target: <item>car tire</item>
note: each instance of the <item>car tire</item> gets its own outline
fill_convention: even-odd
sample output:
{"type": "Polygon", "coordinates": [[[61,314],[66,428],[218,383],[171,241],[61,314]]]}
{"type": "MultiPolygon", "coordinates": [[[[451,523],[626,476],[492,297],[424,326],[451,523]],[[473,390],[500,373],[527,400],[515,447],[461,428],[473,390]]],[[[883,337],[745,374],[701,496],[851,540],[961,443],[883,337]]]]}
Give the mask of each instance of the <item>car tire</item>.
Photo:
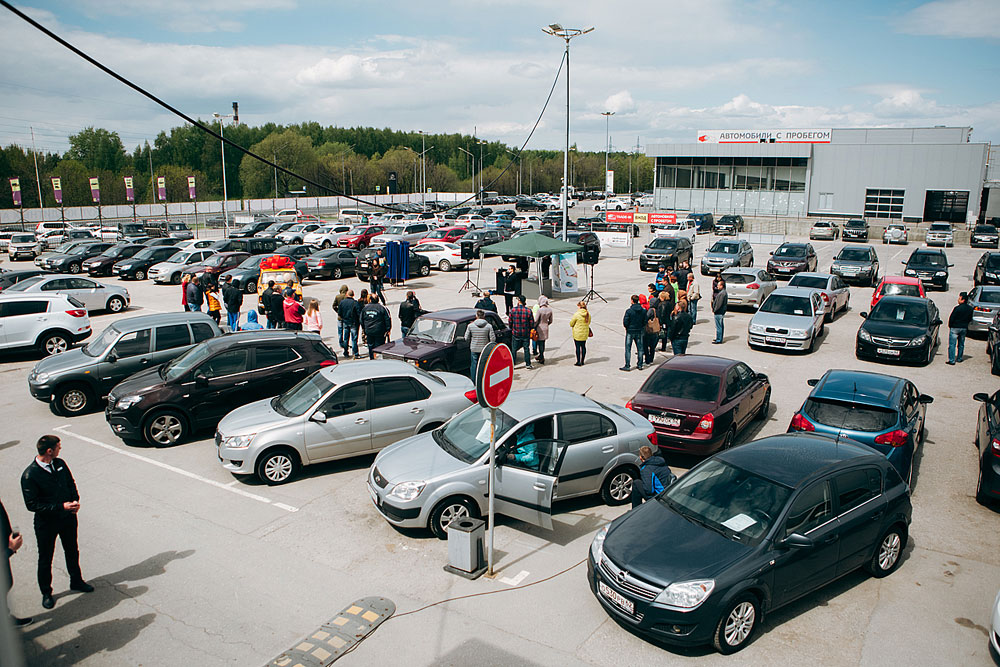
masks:
{"type": "Polygon", "coordinates": [[[429,264],[425,264],[420,266],[418,272],[421,277],[427,277],[430,273],[430,268],[429,264]]]}
{"type": "Polygon", "coordinates": [[[188,430],[186,420],[180,413],[170,410],[159,410],[152,413],[145,421],[143,428],[143,438],[150,445],[158,447],[174,446],[184,440],[188,430]]]}
{"type": "Polygon", "coordinates": [[[134,279],[139,281],[144,280],[145,280],[146,276],[146,272],[140,269],[136,271],[134,275],[134,279]]]}
{"type": "Polygon", "coordinates": [[[57,388],[53,395],[53,400],[51,404],[57,414],[68,417],[83,414],[92,406],[94,399],[93,392],[84,384],[69,384],[57,388]]]}
{"type": "Polygon", "coordinates": [[[343,277],[343,269],[338,266],[331,271],[331,275],[332,279],[338,280],[343,277]]]}
{"type": "Polygon", "coordinates": [[[328,240],[325,240],[322,245],[321,247],[324,249],[328,249],[332,247],[332,243],[328,240]]]}
{"type": "Polygon", "coordinates": [[[621,467],[613,470],[607,475],[600,489],[600,497],[607,506],[619,506],[630,502],[633,485],[638,476],[636,470],[626,467],[621,467]]]}
{"type": "Polygon", "coordinates": [[[749,644],[758,625],[760,618],[760,603],[757,597],[748,592],[738,596],[726,607],[724,612],[721,616],[712,641],[714,648],[720,653],[727,655],[737,652],[749,644]]]}
{"type": "Polygon", "coordinates": [[[179,285],[181,282],[181,272],[177,272],[170,276],[170,284],[175,285],[179,285]]]}
{"type": "Polygon", "coordinates": [[[438,266],[439,270],[445,272],[449,272],[451,269],[451,264],[447,259],[443,259],[439,261],[438,266]]]}
{"type": "Polygon", "coordinates": [[[759,410],[756,416],[759,420],[766,421],[769,411],[771,395],[771,390],[772,389],[768,388],[765,393],[765,397],[759,410]]]}
{"type": "Polygon", "coordinates": [[[38,348],[41,354],[45,356],[50,356],[67,351],[72,345],[72,341],[69,335],[60,331],[53,331],[45,334],[38,340],[38,348]]]}
{"type": "Polygon", "coordinates": [[[116,295],[111,297],[106,304],[106,309],[112,313],[118,313],[124,311],[127,305],[125,301],[122,297],[116,295]]]}
{"type": "Polygon", "coordinates": [[[428,526],[431,532],[439,539],[443,540],[447,539],[447,526],[453,520],[466,517],[477,518],[479,513],[478,509],[470,499],[459,496],[445,499],[437,504],[430,514],[428,526]]]}
{"type": "Polygon", "coordinates": [[[991,373],[994,375],[1000,375],[1000,351],[994,350],[994,353],[991,358],[991,373]]]}
{"type": "Polygon", "coordinates": [[[735,443],[736,439],[736,427],[733,425],[727,433],[725,438],[721,446],[719,451],[724,451],[732,448],[735,443]]]}
{"type": "Polygon", "coordinates": [[[244,287],[244,292],[248,294],[255,294],[257,291],[257,283],[252,280],[248,280],[244,287]]]}
{"type": "Polygon", "coordinates": [[[815,348],[816,340],[818,334],[813,336],[808,347],[806,351],[807,354],[813,352],[815,348]]]}
{"type": "Polygon", "coordinates": [[[291,480],[297,473],[300,464],[297,454],[291,449],[284,447],[279,447],[267,451],[259,458],[255,467],[256,475],[261,481],[270,486],[283,484],[291,480]]]}
{"type": "Polygon", "coordinates": [[[81,271],[81,267],[80,263],[74,262],[69,265],[67,271],[71,274],[79,274],[81,271]]]}
{"type": "Polygon", "coordinates": [[[903,524],[895,524],[884,533],[877,543],[871,559],[865,567],[874,578],[881,578],[888,576],[899,566],[901,557],[907,542],[907,532],[903,524]]]}

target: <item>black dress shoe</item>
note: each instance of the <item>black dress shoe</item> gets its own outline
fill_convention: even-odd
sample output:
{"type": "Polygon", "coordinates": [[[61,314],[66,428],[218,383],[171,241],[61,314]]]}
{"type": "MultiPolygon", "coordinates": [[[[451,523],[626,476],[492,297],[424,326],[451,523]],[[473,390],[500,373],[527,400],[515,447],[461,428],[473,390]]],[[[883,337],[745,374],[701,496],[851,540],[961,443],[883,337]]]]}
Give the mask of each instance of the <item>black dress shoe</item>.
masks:
{"type": "Polygon", "coordinates": [[[33,622],[33,618],[30,617],[20,618],[11,615],[11,620],[16,627],[23,627],[29,625],[33,622]]]}
{"type": "Polygon", "coordinates": [[[47,595],[43,595],[42,600],[42,606],[46,609],[50,609],[54,608],[55,604],[55,600],[51,594],[47,595]]]}
{"type": "Polygon", "coordinates": [[[95,590],[94,587],[85,581],[81,580],[76,582],[71,583],[70,588],[71,590],[86,593],[92,592],[95,590]]]}

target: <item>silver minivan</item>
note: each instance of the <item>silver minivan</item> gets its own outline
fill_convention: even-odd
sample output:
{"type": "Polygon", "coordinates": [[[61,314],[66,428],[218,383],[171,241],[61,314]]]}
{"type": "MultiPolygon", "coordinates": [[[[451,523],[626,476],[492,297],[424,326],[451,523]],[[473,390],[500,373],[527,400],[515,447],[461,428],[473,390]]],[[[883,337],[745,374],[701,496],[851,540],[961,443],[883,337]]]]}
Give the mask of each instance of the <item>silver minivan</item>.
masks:
{"type": "MultiPolygon", "coordinates": [[[[655,431],[648,420],[624,407],[605,404],[562,388],[540,388],[513,392],[496,412],[495,430],[497,465],[495,480],[495,507],[497,512],[551,530],[552,501],[598,493],[607,504],[620,505],[630,501],[633,480],[639,475],[639,447],[656,445],[655,431]]],[[[429,528],[437,537],[446,538],[448,525],[457,518],[486,514],[491,411],[476,403],[436,430],[409,438],[380,452],[368,475],[368,490],[377,509],[388,522],[399,527],[429,528]]]]}
{"type": "Polygon", "coordinates": [[[319,370],[282,395],[248,404],[231,412],[219,423],[216,438],[219,459],[224,468],[235,474],[256,474],[261,481],[271,485],[289,482],[301,466],[372,453],[409,436],[436,428],[469,405],[473,384],[468,378],[454,373],[440,372],[430,373],[398,360],[373,360],[333,366],[319,370]]]}

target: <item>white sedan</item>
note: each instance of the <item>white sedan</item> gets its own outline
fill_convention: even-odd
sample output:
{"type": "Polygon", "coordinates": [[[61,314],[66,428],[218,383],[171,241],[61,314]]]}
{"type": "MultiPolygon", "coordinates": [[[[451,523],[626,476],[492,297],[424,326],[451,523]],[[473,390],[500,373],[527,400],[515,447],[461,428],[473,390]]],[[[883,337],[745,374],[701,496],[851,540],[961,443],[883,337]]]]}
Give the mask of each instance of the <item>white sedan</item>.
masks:
{"type": "Polygon", "coordinates": [[[428,258],[432,267],[436,267],[442,271],[449,271],[455,268],[465,268],[470,262],[461,258],[460,248],[457,244],[444,242],[425,242],[411,247],[412,251],[428,258]]]}
{"type": "Polygon", "coordinates": [[[23,280],[5,289],[3,293],[59,293],[68,295],[83,303],[89,312],[104,310],[114,313],[122,312],[130,305],[129,291],[121,286],[103,284],[86,277],[69,274],[45,274],[23,280]]]}

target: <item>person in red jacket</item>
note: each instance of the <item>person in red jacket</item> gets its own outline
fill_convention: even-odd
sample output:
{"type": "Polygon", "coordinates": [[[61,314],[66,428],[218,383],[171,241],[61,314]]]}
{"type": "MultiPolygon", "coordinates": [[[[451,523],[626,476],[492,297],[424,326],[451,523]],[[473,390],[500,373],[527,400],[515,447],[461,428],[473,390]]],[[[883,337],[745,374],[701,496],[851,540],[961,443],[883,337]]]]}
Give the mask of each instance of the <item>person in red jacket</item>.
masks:
{"type": "Polygon", "coordinates": [[[301,303],[294,298],[294,291],[289,294],[286,290],[286,295],[283,302],[283,307],[285,324],[284,328],[294,330],[302,330],[305,311],[301,303]]]}

